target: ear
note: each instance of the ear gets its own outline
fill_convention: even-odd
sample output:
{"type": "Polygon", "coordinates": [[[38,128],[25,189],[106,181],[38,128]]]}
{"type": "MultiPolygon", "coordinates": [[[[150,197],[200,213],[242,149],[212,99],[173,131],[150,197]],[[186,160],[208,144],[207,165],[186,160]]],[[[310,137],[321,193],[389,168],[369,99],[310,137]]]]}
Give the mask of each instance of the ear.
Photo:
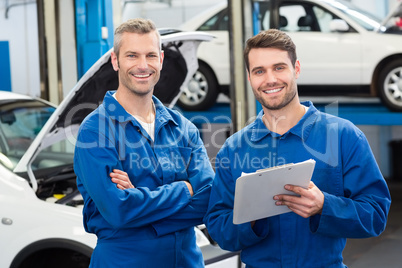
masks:
{"type": "Polygon", "coordinates": [[[160,55],[160,70],[162,70],[164,57],[164,52],[165,51],[161,50],[160,55]]]}
{"type": "Polygon", "coordinates": [[[115,53],[113,52],[111,52],[111,62],[114,70],[117,71],[119,70],[119,66],[117,57],[115,53]]]}
{"type": "Polygon", "coordinates": [[[296,60],[295,65],[295,74],[296,80],[299,76],[301,71],[301,66],[299,60],[296,60]]]}

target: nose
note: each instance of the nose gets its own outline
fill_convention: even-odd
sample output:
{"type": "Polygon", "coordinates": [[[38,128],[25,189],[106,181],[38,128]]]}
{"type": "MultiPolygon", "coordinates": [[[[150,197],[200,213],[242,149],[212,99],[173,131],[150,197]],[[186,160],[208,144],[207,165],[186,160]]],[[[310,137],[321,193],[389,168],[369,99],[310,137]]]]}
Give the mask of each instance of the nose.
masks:
{"type": "Polygon", "coordinates": [[[148,68],[148,65],[146,56],[142,56],[140,57],[139,58],[137,63],[138,67],[139,68],[144,69],[148,68]]]}
{"type": "Polygon", "coordinates": [[[278,81],[277,80],[275,73],[271,70],[267,70],[265,77],[265,82],[268,84],[274,84],[278,81]]]}

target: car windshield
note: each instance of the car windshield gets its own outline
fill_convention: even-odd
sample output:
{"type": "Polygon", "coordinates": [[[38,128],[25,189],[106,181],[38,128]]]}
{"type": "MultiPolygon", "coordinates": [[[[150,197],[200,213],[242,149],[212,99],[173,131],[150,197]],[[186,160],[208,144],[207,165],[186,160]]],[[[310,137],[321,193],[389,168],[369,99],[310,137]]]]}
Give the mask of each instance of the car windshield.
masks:
{"type": "Polygon", "coordinates": [[[339,0],[337,1],[328,1],[327,3],[339,10],[349,17],[351,19],[369,31],[373,31],[379,29],[381,20],[372,14],[361,9],[357,7],[349,2],[339,0]]]}
{"type": "Polygon", "coordinates": [[[0,102],[0,163],[11,170],[16,165],[51,115],[55,110],[55,108],[43,102],[36,100],[4,100],[0,102]]]}

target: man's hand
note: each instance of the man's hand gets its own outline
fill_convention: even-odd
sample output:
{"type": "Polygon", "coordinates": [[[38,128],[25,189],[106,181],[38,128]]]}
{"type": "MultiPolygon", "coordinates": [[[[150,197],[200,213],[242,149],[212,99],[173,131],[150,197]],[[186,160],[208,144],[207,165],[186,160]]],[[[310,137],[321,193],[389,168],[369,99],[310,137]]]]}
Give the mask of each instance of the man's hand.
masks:
{"type": "Polygon", "coordinates": [[[193,189],[190,183],[186,181],[184,181],[190,192],[191,198],[194,194],[193,189]]]}
{"type": "Polygon", "coordinates": [[[116,183],[117,188],[124,190],[124,189],[135,188],[132,184],[129,178],[127,173],[123,171],[116,169],[114,169],[113,172],[110,173],[110,175],[112,182],[116,183]]]}
{"type": "Polygon", "coordinates": [[[321,214],[324,202],[324,195],[316,185],[311,181],[307,190],[302,187],[291,185],[285,185],[285,189],[291,191],[295,193],[300,196],[287,195],[285,194],[274,196],[274,200],[277,200],[276,205],[284,205],[297,214],[305,218],[318,214],[321,214]]]}

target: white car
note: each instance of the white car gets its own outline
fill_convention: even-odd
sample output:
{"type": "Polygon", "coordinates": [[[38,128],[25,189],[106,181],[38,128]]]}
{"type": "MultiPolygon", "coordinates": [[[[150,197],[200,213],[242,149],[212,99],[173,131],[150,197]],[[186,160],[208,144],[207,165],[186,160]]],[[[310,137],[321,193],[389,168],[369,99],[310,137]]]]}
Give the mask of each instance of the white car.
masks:
{"type": "MultiPolygon", "coordinates": [[[[96,236],[85,232],[82,214],[83,200],[76,186],[76,177],[73,170],[73,154],[78,128],[84,117],[98,106],[107,90],[116,89],[118,84],[116,72],[112,68],[109,51],[88,71],[57,108],[45,101],[9,92],[0,92],[0,214],[1,218],[0,233],[0,267],[22,268],[31,267],[51,268],[56,267],[67,268],[88,267],[91,254],[96,243],[96,236]]],[[[175,72],[185,84],[190,79],[197,68],[196,50],[198,43],[211,39],[210,35],[199,33],[165,33],[161,38],[167,56],[171,48],[180,50],[187,64],[184,73],[175,72]]],[[[200,228],[196,228],[197,242],[204,254],[206,267],[223,268],[239,267],[239,258],[238,254],[225,251],[214,245],[200,228]]],[[[175,96],[169,95],[160,98],[172,99],[170,105],[174,103],[175,96]]],[[[161,78],[168,74],[161,72],[161,78]]],[[[179,95],[179,89],[172,89],[179,95]]]]}
{"type": "MultiPolygon", "coordinates": [[[[268,1],[257,1],[259,12],[257,18],[259,29],[278,28],[287,32],[296,44],[298,57],[301,61],[302,73],[298,81],[300,95],[311,93],[323,95],[328,94],[342,94],[355,95],[362,94],[380,97],[384,104],[394,111],[402,111],[402,31],[395,31],[382,25],[390,25],[385,22],[381,24],[378,19],[354,6],[350,2],[341,0],[298,0],[272,0],[268,1]]],[[[180,29],[206,31],[217,37],[210,42],[201,44],[198,51],[199,69],[189,87],[180,98],[179,105],[190,110],[206,109],[215,103],[217,95],[222,92],[227,94],[230,81],[230,70],[227,1],[224,1],[181,25],[180,29]]]]}

